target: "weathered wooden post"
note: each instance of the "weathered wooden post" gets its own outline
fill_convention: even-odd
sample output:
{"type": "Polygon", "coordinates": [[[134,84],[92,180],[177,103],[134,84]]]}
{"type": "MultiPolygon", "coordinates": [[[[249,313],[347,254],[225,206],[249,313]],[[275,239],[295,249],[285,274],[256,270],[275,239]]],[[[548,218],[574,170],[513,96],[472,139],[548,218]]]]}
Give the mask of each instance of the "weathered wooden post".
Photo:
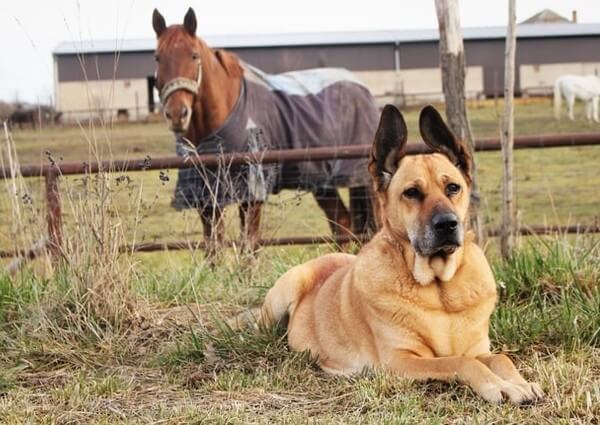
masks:
{"type": "MultiPolygon", "coordinates": [[[[474,141],[466,110],[465,65],[465,58],[463,41],[460,28],[458,0],[435,0],[436,11],[438,20],[440,42],[439,45],[442,82],[446,108],[446,113],[449,126],[456,135],[467,143],[472,155],[474,150],[474,141]]],[[[471,226],[476,233],[478,240],[482,241],[484,235],[482,222],[479,218],[478,210],[480,198],[475,176],[476,167],[474,162],[473,169],[473,183],[471,199],[471,226]]]]}
{"type": "Polygon", "coordinates": [[[47,213],[48,239],[48,248],[52,258],[55,263],[60,259],[62,248],[62,217],[58,179],[60,172],[55,166],[50,166],[45,173],[45,185],[46,191],[47,213]]]}
{"type": "Polygon", "coordinates": [[[505,51],[504,111],[502,119],[501,142],[501,146],[503,165],[502,205],[501,248],[501,254],[505,259],[510,256],[514,247],[515,223],[515,209],[513,181],[513,165],[514,127],[514,98],[516,35],[516,27],[515,0],[509,0],[509,17],[507,31],[505,51]]]}

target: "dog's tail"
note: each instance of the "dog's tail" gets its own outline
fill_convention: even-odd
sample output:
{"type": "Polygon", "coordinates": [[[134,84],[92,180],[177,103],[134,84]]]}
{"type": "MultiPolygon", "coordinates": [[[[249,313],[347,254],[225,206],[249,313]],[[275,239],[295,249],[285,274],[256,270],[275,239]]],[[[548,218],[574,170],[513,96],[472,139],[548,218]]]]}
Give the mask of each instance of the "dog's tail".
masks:
{"type": "Polygon", "coordinates": [[[352,264],[356,257],[350,254],[334,253],[317,258],[292,268],[282,275],[268,292],[262,307],[243,312],[228,323],[234,329],[238,329],[252,325],[262,328],[267,328],[277,324],[284,324],[306,294],[316,286],[320,285],[336,271],[345,266],[352,264]]]}
{"type": "Polygon", "coordinates": [[[561,79],[557,78],[554,85],[554,114],[556,121],[560,120],[560,115],[562,98],[561,87],[561,79]]]}

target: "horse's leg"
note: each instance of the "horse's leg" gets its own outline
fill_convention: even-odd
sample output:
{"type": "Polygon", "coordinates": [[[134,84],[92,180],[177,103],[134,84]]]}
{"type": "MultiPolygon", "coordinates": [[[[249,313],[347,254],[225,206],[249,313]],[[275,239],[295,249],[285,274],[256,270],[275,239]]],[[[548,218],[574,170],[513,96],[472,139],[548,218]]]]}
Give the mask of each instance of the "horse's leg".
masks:
{"type": "Polygon", "coordinates": [[[574,109],[575,97],[574,95],[570,95],[567,97],[567,101],[568,115],[570,120],[573,121],[574,121],[574,109]]]}
{"type": "Polygon", "coordinates": [[[587,121],[591,122],[592,118],[592,116],[593,110],[592,112],[593,104],[593,99],[590,99],[590,100],[586,102],[586,117],[587,121]]]}
{"type": "Polygon", "coordinates": [[[219,246],[223,241],[224,233],[224,217],[223,210],[217,207],[208,207],[199,211],[201,220],[203,225],[203,229],[204,241],[206,245],[205,251],[206,257],[212,266],[214,264],[214,260],[219,246]]]}
{"type": "Polygon", "coordinates": [[[352,236],[351,227],[351,218],[349,212],[338,193],[337,189],[321,188],[314,192],[313,194],[319,206],[323,210],[327,217],[333,236],[344,235],[352,236]]]}
{"type": "Polygon", "coordinates": [[[373,207],[373,200],[371,190],[365,186],[350,188],[350,209],[352,225],[352,232],[357,235],[376,231],[377,227],[376,219],[373,207]]]}
{"type": "Polygon", "coordinates": [[[248,202],[240,204],[239,209],[240,221],[242,236],[242,240],[245,246],[248,247],[253,254],[257,251],[258,245],[261,214],[262,202],[248,202]]]}
{"type": "Polygon", "coordinates": [[[600,122],[599,115],[599,108],[600,96],[595,96],[592,101],[593,116],[593,120],[597,123],[600,122]]]}

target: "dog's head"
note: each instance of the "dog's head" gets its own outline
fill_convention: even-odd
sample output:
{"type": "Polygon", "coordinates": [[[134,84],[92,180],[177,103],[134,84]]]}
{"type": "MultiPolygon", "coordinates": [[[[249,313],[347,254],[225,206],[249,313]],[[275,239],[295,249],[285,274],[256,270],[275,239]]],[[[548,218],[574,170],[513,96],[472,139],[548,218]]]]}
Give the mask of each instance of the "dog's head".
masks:
{"type": "Polygon", "coordinates": [[[446,125],[437,110],[431,106],[426,106],[421,112],[419,120],[420,133],[424,141],[434,152],[433,154],[406,156],[405,149],[407,138],[407,128],[402,114],[393,105],[386,105],[382,113],[372,149],[369,167],[379,202],[381,220],[384,227],[396,237],[408,239],[417,254],[423,257],[440,256],[444,257],[450,255],[463,243],[470,196],[472,157],[463,142],[458,139],[446,125]]]}

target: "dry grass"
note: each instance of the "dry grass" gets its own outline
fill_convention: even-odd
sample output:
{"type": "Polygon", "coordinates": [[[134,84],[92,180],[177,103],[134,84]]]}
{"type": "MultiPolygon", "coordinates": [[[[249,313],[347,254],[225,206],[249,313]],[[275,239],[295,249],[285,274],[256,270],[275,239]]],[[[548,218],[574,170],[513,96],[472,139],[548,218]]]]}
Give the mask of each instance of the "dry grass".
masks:
{"type": "Polygon", "coordinates": [[[127,327],[78,327],[88,318],[62,323],[61,317],[49,317],[61,331],[50,333],[47,327],[37,328],[39,316],[65,301],[47,295],[58,283],[24,278],[15,285],[3,279],[0,291],[4,316],[0,320],[0,340],[4,348],[0,356],[0,415],[7,424],[32,420],[49,423],[287,423],[314,421],[320,423],[507,423],[593,423],[600,413],[600,293],[597,287],[600,253],[597,240],[583,238],[571,245],[566,238],[546,239],[522,249],[512,263],[496,265],[502,299],[492,321],[493,346],[510,354],[528,379],[539,381],[548,395],[545,401],[532,407],[494,406],[485,403],[463,385],[414,382],[382,373],[368,372],[352,379],[325,376],[305,353],[289,353],[285,343],[285,335],[275,328],[256,333],[230,331],[222,321],[240,309],[258,303],[275,278],[285,269],[316,254],[312,252],[285,253],[272,248],[250,268],[242,264],[222,264],[215,270],[194,266],[162,270],[159,275],[144,271],[128,282],[138,303],[148,306],[138,321],[129,323],[127,327]],[[593,280],[592,290],[584,283],[593,280]]]}
{"type": "MultiPolygon", "coordinates": [[[[523,224],[593,224],[598,218],[596,188],[600,183],[597,165],[600,160],[600,146],[517,151],[515,160],[517,204],[523,224]]],[[[79,128],[75,127],[47,129],[41,132],[28,130],[14,132],[16,152],[22,163],[48,163],[48,150],[55,161],[87,161],[106,156],[143,158],[174,154],[173,141],[163,122],[143,124],[121,124],[113,126],[79,128]]],[[[131,199],[139,200],[138,222],[133,227],[131,220],[123,227],[127,241],[132,242],[134,235],[137,242],[151,242],[159,240],[199,240],[202,236],[201,225],[195,211],[176,212],[170,205],[177,176],[176,170],[165,170],[161,180],[160,172],[117,173],[107,174],[107,185],[114,200],[114,208],[124,220],[136,215],[131,199]]],[[[329,229],[325,218],[310,195],[286,191],[270,198],[264,212],[262,233],[265,237],[319,235],[327,234],[329,229]]],[[[600,131],[600,126],[566,120],[556,123],[552,117],[552,109],[548,100],[530,99],[516,105],[516,133],[521,134],[563,132],[600,131]]],[[[498,224],[501,180],[500,152],[489,152],[476,155],[484,201],[482,207],[485,220],[491,227],[498,224]]],[[[479,137],[497,135],[497,116],[491,100],[471,105],[471,116],[475,133],[479,137]]],[[[31,199],[31,208],[44,209],[43,181],[34,179],[26,179],[27,187],[18,193],[17,198],[27,196],[31,199]]],[[[86,181],[81,175],[62,179],[62,190],[70,190],[75,194],[84,190],[86,181]]],[[[0,248],[9,249],[15,237],[8,222],[0,222],[0,248]]],[[[229,208],[227,216],[229,237],[235,238],[238,234],[237,209],[229,208]]],[[[406,113],[412,140],[416,140],[418,109],[410,109],[406,113]]],[[[13,198],[8,198],[6,192],[0,195],[0,215],[10,214],[13,198]]],[[[66,226],[74,226],[73,212],[65,207],[66,226]]]]}
{"type": "MultiPolygon", "coordinates": [[[[290,353],[281,330],[267,329],[257,334],[231,331],[222,320],[247,306],[257,305],[278,276],[293,265],[333,249],[329,247],[265,248],[254,262],[236,251],[225,251],[216,268],[208,268],[200,252],[161,253],[136,255],[118,250],[119,246],[157,238],[198,238],[200,230],[194,213],[172,213],[168,204],[173,181],[162,182],[156,173],[136,173],[122,179],[121,173],[107,172],[96,176],[62,179],[61,190],[66,222],[62,265],[56,268],[44,258],[12,279],[0,274],[0,423],[300,423],[595,423],[600,415],[600,251],[598,237],[558,237],[522,241],[522,249],[509,263],[495,263],[501,300],[490,327],[495,350],[508,352],[528,378],[539,381],[549,396],[542,404],[523,408],[487,405],[460,384],[419,383],[372,371],[351,379],[326,376],[305,353],[290,353]]],[[[518,152],[520,206],[528,224],[546,220],[560,222],[592,220],[596,216],[599,148],[518,152]],[[579,191],[572,195],[574,181],[579,191]]],[[[47,133],[23,132],[3,143],[5,165],[49,159],[42,152],[50,147],[53,160],[95,159],[104,155],[144,157],[170,153],[171,145],[163,126],[150,124],[78,129],[54,129],[47,133]]],[[[36,179],[5,180],[0,213],[11,219],[0,224],[0,247],[30,247],[45,231],[45,219],[36,179]]],[[[265,218],[264,234],[272,235],[326,234],[327,224],[308,198],[288,192],[272,199],[265,218]]],[[[497,156],[487,154],[478,156],[489,222],[494,222],[499,175],[497,156]]],[[[555,131],[546,104],[532,103],[516,107],[527,120],[517,122],[517,132],[555,131]]],[[[495,131],[494,113],[489,104],[472,110],[477,135],[495,131]]],[[[575,125],[562,123],[557,130],[572,131],[575,125]]],[[[415,111],[407,113],[414,129],[415,111]]]]}

